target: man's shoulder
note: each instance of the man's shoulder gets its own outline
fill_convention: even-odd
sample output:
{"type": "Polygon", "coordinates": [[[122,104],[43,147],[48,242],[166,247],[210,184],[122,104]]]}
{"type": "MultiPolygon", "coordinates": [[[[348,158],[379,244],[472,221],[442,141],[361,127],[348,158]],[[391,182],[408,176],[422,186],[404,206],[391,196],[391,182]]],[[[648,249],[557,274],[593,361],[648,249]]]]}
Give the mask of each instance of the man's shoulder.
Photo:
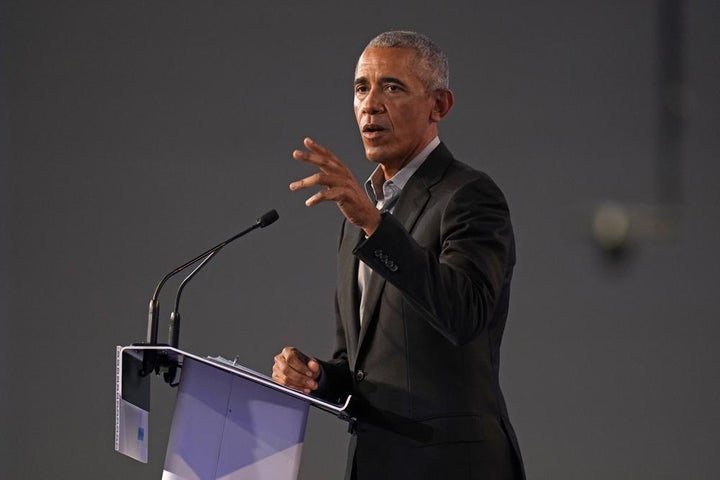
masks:
{"type": "Polygon", "coordinates": [[[439,187],[444,188],[458,189],[470,184],[493,190],[499,190],[499,187],[489,174],[453,157],[449,163],[441,180],[438,184],[439,187]]]}
{"type": "Polygon", "coordinates": [[[443,142],[438,147],[431,153],[426,161],[418,170],[414,176],[418,182],[436,194],[442,197],[453,196],[458,193],[465,192],[471,192],[480,193],[484,196],[489,196],[504,198],[502,191],[490,175],[456,158],[443,142]]]}
{"type": "Polygon", "coordinates": [[[491,177],[487,173],[472,166],[457,158],[449,149],[442,141],[439,146],[432,153],[430,159],[445,166],[445,176],[457,176],[466,178],[468,180],[484,179],[492,181],[491,177]]]}

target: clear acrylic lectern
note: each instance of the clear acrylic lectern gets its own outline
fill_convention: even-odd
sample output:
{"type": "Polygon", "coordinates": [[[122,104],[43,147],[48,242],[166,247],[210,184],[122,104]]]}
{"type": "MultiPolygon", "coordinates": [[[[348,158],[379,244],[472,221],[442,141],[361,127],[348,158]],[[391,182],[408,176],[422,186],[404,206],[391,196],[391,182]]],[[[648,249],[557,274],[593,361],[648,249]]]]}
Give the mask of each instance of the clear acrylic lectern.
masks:
{"type": "Polygon", "coordinates": [[[309,406],[314,406],[345,420],[350,420],[346,413],[350,398],[342,405],[331,404],[277,384],[268,377],[220,357],[201,357],[172,347],[136,345],[117,348],[116,369],[116,405],[115,450],[142,462],[148,462],[148,424],[150,405],[150,375],[143,370],[145,355],[161,355],[181,371],[162,480],[282,480],[297,479],[309,406]]]}

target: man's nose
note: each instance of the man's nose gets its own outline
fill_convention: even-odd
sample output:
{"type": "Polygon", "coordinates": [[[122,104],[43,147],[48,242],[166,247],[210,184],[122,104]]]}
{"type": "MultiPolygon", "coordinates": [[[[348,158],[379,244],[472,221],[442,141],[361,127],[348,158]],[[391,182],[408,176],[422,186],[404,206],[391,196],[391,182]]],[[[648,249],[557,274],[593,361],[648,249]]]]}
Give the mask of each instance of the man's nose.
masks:
{"type": "Polygon", "coordinates": [[[372,88],[363,100],[362,109],[363,113],[370,114],[376,114],[381,113],[384,109],[384,105],[383,101],[382,94],[378,89],[372,88]]]}

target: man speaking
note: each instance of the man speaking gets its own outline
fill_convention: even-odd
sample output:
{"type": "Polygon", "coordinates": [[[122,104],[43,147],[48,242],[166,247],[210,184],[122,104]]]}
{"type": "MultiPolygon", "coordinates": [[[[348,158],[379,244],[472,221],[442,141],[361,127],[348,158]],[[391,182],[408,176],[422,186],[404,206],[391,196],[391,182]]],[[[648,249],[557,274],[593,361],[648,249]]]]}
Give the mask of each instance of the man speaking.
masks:
{"type": "Polygon", "coordinates": [[[348,479],[522,479],[524,474],[520,453],[498,381],[500,346],[508,310],[511,277],[515,258],[514,238],[507,204],[501,191],[489,177],[456,160],[438,136],[438,123],[450,112],[455,98],[449,89],[447,56],[427,37],[414,32],[394,31],[381,34],[369,42],[355,66],[354,110],[367,158],[378,166],[362,187],[344,164],[326,147],[306,137],[303,149],[293,151],[293,158],[316,166],[319,172],[290,184],[290,190],[320,189],[305,201],[309,207],[327,201],[334,201],[344,216],[339,242],[336,302],[336,345],[332,358],[324,362],[287,346],[274,359],[273,378],[280,383],[335,402],[352,393],[356,419],[348,465],[348,479]]]}

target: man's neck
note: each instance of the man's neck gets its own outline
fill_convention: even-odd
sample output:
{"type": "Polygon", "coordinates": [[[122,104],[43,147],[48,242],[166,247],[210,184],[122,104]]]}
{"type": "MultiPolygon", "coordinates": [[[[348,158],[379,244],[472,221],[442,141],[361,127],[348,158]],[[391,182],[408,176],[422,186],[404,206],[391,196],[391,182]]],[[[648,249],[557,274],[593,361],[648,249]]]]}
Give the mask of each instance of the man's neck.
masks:
{"type": "Polygon", "coordinates": [[[399,172],[403,168],[425,150],[428,146],[438,135],[437,129],[434,129],[429,136],[429,138],[425,138],[424,141],[419,144],[412,154],[404,158],[385,161],[380,161],[380,166],[383,172],[385,181],[389,180],[399,172]]]}
{"type": "Polygon", "coordinates": [[[413,156],[406,158],[401,162],[396,163],[390,162],[381,162],[380,167],[383,173],[384,181],[387,181],[393,178],[393,177],[410,163],[421,155],[426,158],[433,149],[440,143],[439,140],[435,141],[438,136],[434,136],[427,141],[423,145],[413,156]],[[431,149],[430,145],[431,143],[434,143],[431,149]]]}

